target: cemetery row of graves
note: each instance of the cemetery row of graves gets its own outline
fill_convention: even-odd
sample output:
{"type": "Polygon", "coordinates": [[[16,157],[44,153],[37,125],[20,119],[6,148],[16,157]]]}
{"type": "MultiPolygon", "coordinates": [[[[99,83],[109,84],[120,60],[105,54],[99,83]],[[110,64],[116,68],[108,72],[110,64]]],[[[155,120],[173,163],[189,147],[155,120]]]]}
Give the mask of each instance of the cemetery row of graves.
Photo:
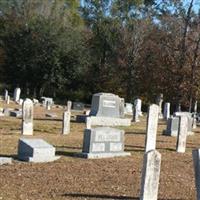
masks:
{"type": "Polygon", "coordinates": [[[84,110],[78,106],[79,110],[72,109],[72,102],[68,101],[65,107],[54,104],[53,99],[48,97],[42,97],[42,104],[36,99],[20,99],[20,88],[16,88],[12,101],[6,90],[1,102],[1,126],[0,171],[1,185],[5,185],[1,189],[0,199],[122,199],[140,199],[145,200],[168,199],[200,199],[200,157],[197,112],[197,102],[195,104],[193,113],[177,111],[171,115],[169,102],[164,102],[164,109],[162,109],[163,101],[163,94],[159,95],[155,104],[150,104],[147,115],[142,112],[142,103],[141,99],[136,99],[134,105],[127,103],[117,95],[106,93],[98,93],[93,95],[90,109],[84,110]],[[17,131],[11,127],[18,127],[17,131]]]}

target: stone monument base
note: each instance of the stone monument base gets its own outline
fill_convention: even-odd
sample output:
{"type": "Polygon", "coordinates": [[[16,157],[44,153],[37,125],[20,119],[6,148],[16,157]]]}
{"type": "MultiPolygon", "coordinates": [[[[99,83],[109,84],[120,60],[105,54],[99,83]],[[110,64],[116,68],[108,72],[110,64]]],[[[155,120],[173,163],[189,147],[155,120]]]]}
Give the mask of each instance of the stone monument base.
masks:
{"type": "Polygon", "coordinates": [[[132,154],[128,152],[120,152],[118,153],[82,153],[78,154],[78,157],[81,157],[89,159],[94,159],[105,158],[120,157],[129,156],[132,154]]]}

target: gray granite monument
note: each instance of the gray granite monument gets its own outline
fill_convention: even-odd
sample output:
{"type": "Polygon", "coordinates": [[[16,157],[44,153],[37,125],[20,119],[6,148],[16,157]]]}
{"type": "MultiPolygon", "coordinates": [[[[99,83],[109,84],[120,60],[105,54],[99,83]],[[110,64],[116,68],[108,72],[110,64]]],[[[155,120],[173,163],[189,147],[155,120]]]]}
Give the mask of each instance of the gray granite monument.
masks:
{"type": "Polygon", "coordinates": [[[18,149],[18,159],[23,161],[34,162],[50,162],[56,160],[61,157],[55,156],[55,148],[51,145],[49,144],[45,141],[41,139],[29,139],[21,138],[20,140],[19,138],[18,149]]]}
{"type": "Polygon", "coordinates": [[[108,157],[125,156],[130,155],[130,153],[124,152],[124,132],[125,131],[114,128],[106,127],[96,127],[98,128],[85,129],[84,135],[83,148],[81,156],[85,157],[86,158],[104,158],[108,157]]]}

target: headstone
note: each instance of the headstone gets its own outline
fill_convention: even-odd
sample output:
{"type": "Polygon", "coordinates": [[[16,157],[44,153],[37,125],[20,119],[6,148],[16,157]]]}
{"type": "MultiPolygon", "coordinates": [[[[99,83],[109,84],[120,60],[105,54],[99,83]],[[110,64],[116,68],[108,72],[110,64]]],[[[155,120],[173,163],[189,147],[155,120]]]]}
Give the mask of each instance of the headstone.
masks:
{"type": "Polygon", "coordinates": [[[91,117],[87,117],[86,120],[86,129],[91,129],[92,125],[91,121],[91,117]]]}
{"type": "Polygon", "coordinates": [[[18,102],[16,102],[20,105],[22,105],[24,100],[20,98],[18,102]]]}
{"type": "Polygon", "coordinates": [[[8,95],[8,90],[5,90],[4,99],[6,101],[7,101],[8,95]]]}
{"type": "Polygon", "coordinates": [[[129,103],[125,103],[125,107],[124,110],[126,115],[132,115],[133,113],[133,104],[129,103]]]}
{"type": "Polygon", "coordinates": [[[129,153],[124,152],[124,131],[122,130],[117,129],[108,127],[99,127],[97,128],[85,129],[84,136],[82,156],[86,158],[102,158],[120,156],[126,156],[131,154],[129,153]]]}
{"type": "Polygon", "coordinates": [[[174,116],[178,117],[181,116],[187,116],[188,122],[188,126],[187,124],[188,130],[188,135],[194,135],[194,132],[192,130],[193,126],[192,128],[193,122],[192,113],[186,112],[176,112],[175,111],[174,116]]]}
{"type": "Polygon", "coordinates": [[[92,102],[90,115],[93,116],[105,117],[122,118],[124,117],[124,99],[123,99],[116,95],[109,93],[96,93],[98,94],[94,94],[92,98],[92,102]]]}
{"type": "Polygon", "coordinates": [[[200,200],[200,149],[197,149],[192,151],[193,157],[193,161],[195,176],[195,181],[196,189],[197,193],[196,191],[197,196],[197,200],[200,200]]]}
{"type": "Polygon", "coordinates": [[[156,137],[157,133],[158,119],[159,108],[158,105],[153,104],[149,106],[147,121],[146,139],[145,142],[145,152],[147,152],[151,150],[155,150],[156,146],[156,137]]]}
{"type": "Polygon", "coordinates": [[[134,105],[133,114],[133,122],[139,122],[140,121],[139,118],[139,111],[136,106],[137,105],[134,105]]]}
{"type": "Polygon", "coordinates": [[[49,101],[47,101],[46,104],[46,110],[51,110],[51,105],[49,101]]]}
{"type": "Polygon", "coordinates": [[[71,112],[72,102],[71,101],[67,101],[67,111],[70,112],[71,112]]]}
{"type": "Polygon", "coordinates": [[[31,162],[50,162],[58,159],[60,157],[55,156],[55,148],[42,139],[29,139],[21,138],[20,140],[19,138],[18,149],[18,159],[21,160],[31,162]]]}
{"type": "Polygon", "coordinates": [[[12,164],[12,158],[6,157],[0,157],[0,165],[11,164],[12,164]]]}
{"type": "Polygon", "coordinates": [[[53,98],[47,97],[41,97],[42,102],[43,106],[43,107],[47,107],[47,101],[50,106],[54,105],[54,103],[53,98]]]}
{"type": "Polygon", "coordinates": [[[8,95],[6,100],[6,104],[9,104],[10,102],[10,96],[8,95]]]}
{"type": "Polygon", "coordinates": [[[28,98],[24,100],[22,108],[22,135],[33,135],[33,102],[28,98]]]}
{"type": "Polygon", "coordinates": [[[22,117],[22,111],[17,111],[13,110],[15,111],[10,111],[10,116],[15,117],[20,117],[18,118],[22,117]]]}
{"type": "Polygon", "coordinates": [[[13,110],[9,108],[6,108],[3,110],[4,116],[10,116],[10,112],[13,110]]]}
{"type": "Polygon", "coordinates": [[[164,119],[167,120],[170,118],[170,103],[165,103],[164,108],[164,119]]]}
{"type": "Polygon", "coordinates": [[[140,200],[157,200],[158,194],[159,182],[161,163],[161,155],[158,151],[154,150],[145,153],[144,157],[142,173],[141,188],[140,196],[140,200]]]}
{"type": "Polygon", "coordinates": [[[34,105],[39,103],[39,100],[34,98],[33,99],[33,103],[34,105]]]}
{"type": "Polygon", "coordinates": [[[188,128],[188,120],[187,116],[180,116],[179,124],[178,135],[177,140],[176,151],[180,153],[184,153],[186,148],[186,142],[188,131],[187,132],[188,128]]]}
{"type": "Polygon", "coordinates": [[[135,98],[134,104],[139,113],[139,117],[140,116],[144,115],[142,113],[142,100],[138,98],[136,100],[135,98]]]}
{"type": "Polygon", "coordinates": [[[20,100],[21,89],[20,88],[16,88],[14,91],[14,101],[17,102],[20,100]]]}
{"type": "Polygon", "coordinates": [[[164,132],[165,135],[172,136],[176,137],[178,135],[179,121],[179,117],[170,117],[167,121],[167,128],[164,132]]]}
{"type": "Polygon", "coordinates": [[[195,101],[194,110],[193,117],[193,121],[192,128],[195,129],[197,128],[197,123],[196,125],[197,121],[197,107],[198,103],[199,102],[195,101]]]}
{"type": "Polygon", "coordinates": [[[158,95],[156,101],[156,103],[159,107],[159,119],[162,119],[163,118],[162,111],[163,95],[162,93],[158,95]]]}
{"type": "Polygon", "coordinates": [[[85,106],[82,102],[73,102],[73,110],[79,111],[83,111],[85,106]]]}
{"type": "Polygon", "coordinates": [[[71,112],[67,111],[66,110],[63,114],[63,118],[62,129],[62,134],[65,135],[69,134],[70,132],[70,124],[71,112]]]}

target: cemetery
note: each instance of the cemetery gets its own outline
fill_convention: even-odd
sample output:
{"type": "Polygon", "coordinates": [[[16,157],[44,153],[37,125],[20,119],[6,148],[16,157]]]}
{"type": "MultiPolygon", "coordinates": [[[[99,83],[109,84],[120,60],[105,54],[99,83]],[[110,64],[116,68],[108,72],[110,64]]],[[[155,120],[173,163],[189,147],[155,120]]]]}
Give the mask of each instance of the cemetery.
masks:
{"type": "Polygon", "coordinates": [[[114,104],[115,95],[110,99],[112,106],[107,99],[105,104],[100,105],[102,100],[98,99],[95,105],[91,104],[90,115],[83,114],[87,112],[72,110],[72,102],[68,101],[65,105],[52,105],[50,110],[40,102],[33,104],[31,99],[24,99],[22,106],[11,99],[9,104],[2,98],[0,105],[4,110],[9,109],[10,113],[5,115],[2,110],[0,133],[1,138],[0,159],[0,178],[1,182],[0,195],[0,199],[45,199],[133,199],[142,199],[146,200],[163,199],[169,200],[188,199],[196,199],[199,189],[199,152],[200,128],[197,121],[197,127],[191,131],[195,133],[192,135],[188,133],[188,113],[176,113],[179,119],[178,127],[176,127],[177,135],[168,135],[164,134],[171,119],[158,118],[167,112],[163,103],[163,110],[160,104],[152,104],[149,108],[147,113],[143,112],[142,116],[138,114],[138,121],[134,120],[135,113],[133,108],[132,116],[122,114],[123,118],[132,120],[130,126],[119,126],[118,124],[92,125],[92,117],[96,116],[92,110],[96,108],[96,112],[104,112],[106,113],[100,116],[115,121],[119,111],[127,104],[121,104],[121,108],[114,104]],[[22,110],[22,116],[13,116],[11,110],[22,110]],[[80,122],[75,119],[79,115],[86,116],[86,122],[80,122]],[[112,110],[112,112],[106,112],[107,105],[112,110]]]}
{"type": "Polygon", "coordinates": [[[0,200],[200,200],[200,0],[60,0],[0,0],[0,200]]]}

